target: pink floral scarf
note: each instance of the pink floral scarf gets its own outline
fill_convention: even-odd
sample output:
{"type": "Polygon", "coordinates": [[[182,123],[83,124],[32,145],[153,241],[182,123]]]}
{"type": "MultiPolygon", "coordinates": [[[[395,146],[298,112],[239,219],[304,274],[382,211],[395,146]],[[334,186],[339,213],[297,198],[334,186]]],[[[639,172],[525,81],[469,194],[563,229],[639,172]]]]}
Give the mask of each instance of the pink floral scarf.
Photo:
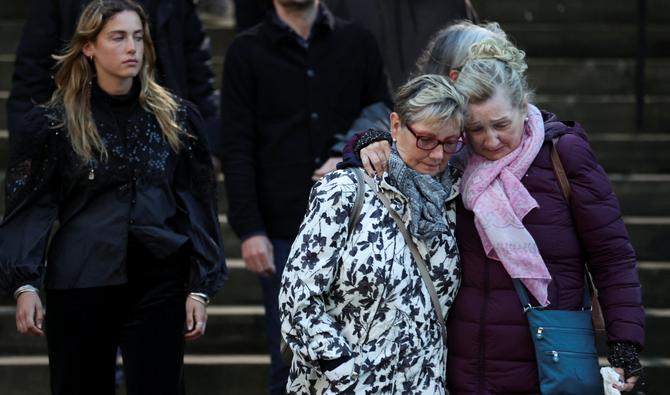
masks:
{"type": "Polygon", "coordinates": [[[533,209],[540,206],[519,180],[524,176],[537,155],[544,141],[544,125],[540,111],[534,106],[528,104],[528,116],[520,146],[503,158],[492,161],[473,153],[469,159],[462,180],[462,194],[464,206],[475,213],[475,224],[487,256],[492,259],[499,260],[512,278],[519,278],[542,306],[549,304],[547,290],[551,277],[532,237],[522,223],[522,219],[533,209]]]}

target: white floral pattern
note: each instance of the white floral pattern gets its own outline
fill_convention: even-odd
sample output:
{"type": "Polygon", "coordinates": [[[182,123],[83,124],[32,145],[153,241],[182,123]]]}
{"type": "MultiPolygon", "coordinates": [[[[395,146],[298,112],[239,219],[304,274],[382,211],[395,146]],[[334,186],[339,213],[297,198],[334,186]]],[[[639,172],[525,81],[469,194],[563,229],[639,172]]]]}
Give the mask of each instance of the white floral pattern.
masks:
{"type": "MultiPolygon", "coordinates": [[[[446,394],[446,351],[427,287],[397,225],[376,195],[367,186],[360,216],[352,231],[348,229],[349,215],[356,199],[357,181],[352,168],[329,173],[312,188],[308,210],[292,248],[283,275],[279,299],[282,334],[294,353],[287,390],[291,394],[446,394]],[[336,359],[350,356],[354,361],[351,373],[331,382],[321,370],[319,361],[336,359]]],[[[447,202],[446,218],[450,229],[427,241],[414,240],[427,265],[439,296],[442,312],[445,318],[460,284],[460,263],[455,238],[455,222],[454,199],[459,190],[456,183],[447,202]]],[[[385,179],[378,179],[380,191],[389,197],[392,207],[406,224],[411,220],[406,198],[385,179]]]]}

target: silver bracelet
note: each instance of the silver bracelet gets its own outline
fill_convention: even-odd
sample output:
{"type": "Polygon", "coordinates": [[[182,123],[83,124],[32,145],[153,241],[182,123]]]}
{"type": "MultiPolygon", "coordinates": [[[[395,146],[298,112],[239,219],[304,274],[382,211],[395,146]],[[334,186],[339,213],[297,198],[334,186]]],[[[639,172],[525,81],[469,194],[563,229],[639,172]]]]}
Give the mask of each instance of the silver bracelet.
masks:
{"type": "Polygon", "coordinates": [[[201,303],[206,306],[208,306],[210,302],[210,299],[206,294],[202,293],[192,292],[188,294],[188,297],[201,303]]]}
{"type": "Polygon", "coordinates": [[[24,285],[18,288],[17,288],[13,294],[14,299],[17,300],[20,294],[27,292],[32,292],[38,294],[39,290],[35,287],[31,285],[24,285]]]}

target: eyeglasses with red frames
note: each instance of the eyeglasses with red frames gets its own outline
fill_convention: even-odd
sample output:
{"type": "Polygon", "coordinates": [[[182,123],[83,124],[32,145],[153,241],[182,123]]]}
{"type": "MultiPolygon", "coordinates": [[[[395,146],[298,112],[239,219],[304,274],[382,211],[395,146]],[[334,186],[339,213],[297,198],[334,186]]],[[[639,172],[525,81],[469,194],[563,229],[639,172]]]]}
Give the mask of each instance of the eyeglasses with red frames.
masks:
{"type": "Polygon", "coordinates": [[[463,139],[461,135],[457,140],[438,141],[438,139],[432,136],[420,136],[407,124],[404,125],[411,134],[415,137],[416,141],[416,147],[423,150],[432,150],[439,145],[442,145],[443,151],[447,154],[452,154],[457,152],[461,150],[464,145],[463,139]]]}

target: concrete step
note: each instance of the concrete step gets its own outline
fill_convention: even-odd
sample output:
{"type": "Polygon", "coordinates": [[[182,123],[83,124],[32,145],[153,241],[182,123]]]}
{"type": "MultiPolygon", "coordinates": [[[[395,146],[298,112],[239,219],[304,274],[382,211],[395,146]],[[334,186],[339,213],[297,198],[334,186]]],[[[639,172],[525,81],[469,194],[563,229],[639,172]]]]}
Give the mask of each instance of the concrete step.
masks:
{"type": "MultiPolygon", "coordinates": [[[[666,241],[670,239],[670,217],[644,216],[625,216],[624,218],[631,240],[636,251],[638,259],[642,261],[665,261],[670,260],[670,252],[666,247],[666,241]]],[[[241,246],[239,240],[228,223],[225,214],[220,214],[221,229],[225,247],[226,258],[237,258],[241,257],[241,246]]]]}
{"type": "MultiPolygon", "coordinates": [[[[262,305],[262,295],[256,275],[246,270],[241,259],[229,259],[227,263],[230,271],[230,277],[223,290],[219,292],[212,302],[213,305],[226,306],[232,305],[243,306],[262,305]]],[[[667,291],[670,287],[670,261],[639,261],[638,266],[638,271],[642,288],[643,303],[648,308],[660,309],[665,308],[670,308],[670,301],[667,296],[667,291]]],[[[4,303],[0,299],[0,305],[12,305],[13,301],[7,299],[4,303]]]]}
{"type": "MultiPolygon", "coordinates": [[[[636,109],[635,96],[631,94],[593,95],[561,94],[538,94],[534,102],[538,107],[555,113],[564,120],[576,120],[584,125],[589,133],[627,133],[636,129],[636,109]]],[[[670,112],[665,111],[670,104],[670,95],[646,95],[645,114],[646,119],[644,130],[650,133],[670,133],[670,112]]],[[[6,105],[9,91],[0,91],[0,129],[7,129],[6,105]]]]}
{"type": "Polygon", "coordinates": [[[9,91],[11,87],[11,79],[13,74],[14,68],[14,63],[15,57],[12,52],[12,54],[0,54],[0,90],[4,90],[9,91]]]}
{"type": "MultiPolygon", "coordinates": [[[[622,133],[636,130],[636,107],[635,96],[631,94],[601,95],[578,95],[574,94],[558,95],[538,94],[534,101],[537,106],[558,115],[561,120],[576,120],[584,126],[589,134],[606,133],[622,133]]],[[[645,118],[644,131],[652,133],[668,133],[670,124],[670,113],[666,110],[670,102],[670,95],[648,95],[645,99],[645,118]]]]}
{"type": "MultiPolygon", "coordinates": [[[[267,365],[239,365],[205,364],[200,365],[186,364],[185,369],[185,380],[188,394],[209,395],[261,395],[266,393],[267,378],[265,376],[267,365]]],[[[7,384],[3,395],[48,395],[48,368],[46,364],[24,365],[0,367],[0,382],[7,384]]],[[[665,394],[664,386],[665,380],[670,373],[670,360],[664,359],[643,360],[649,385],[647,395],[658,395],[665,394]]],[[[118,389],[116,395],[125,395],[124,389],[118,389]]],[[[601,360],[602,367],[607,364],[606,360],[601,360]]]]}
{"type": "Polygon", "coordinates": [[[259,306],[263,304],[262,293],[257,275],[245,269],[243,260],[240,258],[227,258],[227,266],[229,270],[229,277],[224,287],[212,300],[212,305],[223,306],[233,305],[246,307],[251,306],[259,306]]]}
{"type": "MultiPolygon", "coordinates": [[[[642,287],[643,303],[646,307],[651,309],[664,308],[670,308],[670,301],[668,297],[667,291],[670,287],[670,262],[638,262],[638,270],[642,287]]],[[[666,350],[670,352],[670,348],[666,350]]]]}
{"type": "Polygon", "coordinates": [[[11,19],[0,19],[0,38],[0,54],[12,54],[16,52],[21,35],[24,22],[23,20],[11,19]]]}
{"type": "MultiPolygon", "coordinates": [[[[631,94],[635,92],[635,63],[633,59],[617,58],[598,58],[582,59],[560,58],[530,58],[528,62],[529,66],[529,85],[539,94],[631,94]]],[[[649,59],[646,68],[646,84],[647,94],[670,94],[670,81],[667,77],[667,71],[670,67],[670,59],[649,59]]],[[[10,90],[14,59],[14,54],[0,55],[0,90],[10,90]]],[[[216,81],[216,87],[220,89],[223,66],[223,56],[215,56],[212,63],[216,81]]]]}
{"type": "MultiPolygon", "coordinates": [[[[600,94],[604,95],[623,94],[633,94],[635,90],[635,63],[634,59],[620,58],[554,58],[530,57],[528,61],[528,73],[529,85],[539,94],[574,94],[585,95],[600,94]]],[[[646,81],[645,86],[647,94],[660,95],[670,93],[670,81],[667,77],[667,71],[670,67],[670,60],[664,59],[648,59],[645,70],[646,81]]]]}
{"type": "MultiPolygon", "coordinates": [[[[229,315],[237,312],[248,311],[244,308],[257,308],[263,303],[262,295],[257,276],[245,269],[243,261],[239,258],[228,258],[227,263],[229,271],[229,278],[224,287],[212,300],[211,306],[226,308],[229,315]]],[[[667,298],[666,290],[670,287],[670,261],[640,261],[637,265],[643,292],[643,304],[649,308],[670,308],[670,303],[667,298]]],[[[13,307],[15,303],[10,297],[0,297],[0,310],[13,307]]]]}
{"type": "MultiPolygon", "coordinates": [[[[224,394],[235,395],[262,394],[266,393],[269,358],[263,355],[243,355],[236,358],[215,356],[185,355],[185,378],[187,393],[192,394],[207,395],[224,394]]],[[[46,356],[24,357],[16,357],[0,358],[0,381],[3,395],[48,395],[48,361],[46,356]]],[[[643,352],[642,362],[648,382],[648,394],[666,394],[664,383],[665,379],[670,373],[670,358],[663,358],[645,357],[643,352]]],[[[602,367],[609,365],[605,357],[601,357],[599,361],[602,367]]],[[[125,395],[125,390],[121,388],[116,391],[116,395],[125,395]]]]}
{"type": "MultiPolygon", "coordinates": [[[[596,133],[587,128],[590,142],[597,156],[599,161],[608,173],[613,176],[617,173],[626,174],[670,174],[670,162],[668,154],[670,150],[670,134],[664,133],[596,133]]],[[[0,130],[0,174],[6,170],[8,155],[8,134],[6,130],[0,130]]],[[[224,191],[219,189],[219,202],[222,208],[227,209],[227,201],[224,191]]],[[[571,119],[571,117],[560,115],[565,119],[571,119]]],[[[0,108],[0,113],[4,112],[0,108]]]]}
{"type": "MultiPolygon", "coordinates": [[[[227,260],[230,276],[225,286],[212,300],[212,305],[223,306],[240,306],[245,307],[263,304],[263,299],[257,276],[245,269],[243,259],[235,258],[227,260]]],[[[642,289],[642,301],[647,308],[663,308],[670,307],[666,290],[670,288],[670,262],[656,261],[642,261],[637,263],[642,289]]],[[[0,305],[12,306],[14,301],[0,299],[0,305]]]]}
{"type": "MultiPolygon", "coordinates": [[[[243,261],[239,258],[227,259],[229,278],[224,287],[212,300],[212,306],[231,308],[229,312],[241,311],[236,309],[259,306],[263,303],[261,290],[259,286],[257,276],[245,269],[243,261]]],[[[666,291],[670,285],[670,262],[640,261],[637,266],[642,286],[644,305],[650,308],[662,308],[670,306],[667,299],[666,291]]],[[[0,297],[0,309],[14,307],[14,301],[7,297],[0,297]]]]}
{"type": "MultiPolygon", "coordinates": [[[[474,4],[482,20],[498,21],[512,23],[556,23],[560,22],[565,24],[580,23],[635,23],[637,19],[637,1],[623,1],[613,2],[605,0],[586,1],[578,0],[548,0],[540,1],[496,0],[477,0],[474,4]]],[[[667,1],[661,0],[647,0],[648,23],[662,23],[670,20],[670,8],[667,1]]]]}
{"type": "MultiPolygon", "coordinates": [[[[233,305],[250,306],[262,304],[262,296],[256,275],[246,270],[241,259],[228,259],[228,265],[230,272],[230,277],[224,288],[213,300],[212,304],[224,306],[233,305]]],[[[642,288],[643,303],[648,308],[658,309],[663,308],[670,308],[670,301],[667,296],[667,291],[670,287],[670,261],[639,261],[638,266],[638,271],[642,288]]],[[[7,301],[7,305],[14,302],[7,301]]]]}
{"type": "Polygon", "coordinates": [[[626,215],[644,216],[651,217],[660,215],[665,216],[670,215],[670,199],[665,198],[670,191],[670,175],[640,174],[631,176],[619,174],[615,174],[611,176],[613,188],[618,197],[622,212],[626,215]]]}
{"type": "MultiPolygon", "coordinates": [[[[633,24],[587,23],[573,23],[559,24],[553,21],[549,23],[501,23],[501,26],[516,43],[519,48],[524,50],[531,57],[635,57],[637,53],[637,26],[633,24]]],[[[647,53],[649,57],[670,57],[670,26],[667,21],[656,24],[648,24],[647,29],[647,53]]]]}
{"type": "MultiPolygon", "coordinates": [[[[587,23],[589,22],[632,23],[636,21],[636,1],[613,2],[605,0],[594,0],[586,2],[581,0],[545,0],[540,2],[529,0],[479,0],[473,3],[483,20],[514,22],[564,22],[568,23],[581,22],[587,23]]],[[[670,17],[670,8],[665,0],[647,0],[648,16],[647,20],[652,23],[667,21],[670,17]]],[[[0,12],[0,19],[22,19],[28,16],[31,1],[16,1],[9,7],[1,7],[0,12]]]]}
{"type": "MultiPolygon", "coordinates": [[[[502,22],[502,27],[530,57],[635,57],[637,47],[636,25],[632,23],[623,24],[603,23],[558,23],[552,20],[550,23],[502,22]]],[[[650,57],[670,57],[670,27],[666,22],[648,25],[648,53],[650,57]]],[[[19,42],[23,20],[4,19],[0,25],[0,53],[5,54],[14,53],[19,42]]],[[[228,24],[216,26],[212,25],[205,28],[211,39],[213,55],[222,56],[234,36],[234,27],[228,24]]]]}
{"type": "MultiPolygon", "coordinates": [[[[266,352],[264,310],[261,305],[237,306],[212,304],[208,309],[207,335],[197,341],[187,343],[187,354],[261,354],[266,352]]],[[[645,357],[670,357],[670,337],[666,336],[670,328],[670,309],[666,301],[659,301],[666,304],[662,308],[649,305],[648,296],[667,288],[667,284],[670,277],[667,264],[656,272],[644,268],[652,263],[640,264],[644,293],[643,300],[646,306],[646,323],[647,345],[645,357]],[[655,281],[648,278],[656,274],[662,277],[655,281]],[[647,290],[653,286],[657,290],[647,290]]],[[[13,305],[0,306],[0,356],[23,355],[40,355],[46,353],[46,341],[44,337],[28,337],[19,335],[16,331],[13,305]]],[[[48,321],[48,299],[46,307],[48,321]]]]}
{"type": "Polygon", "coordinates": [[[624,217],[630,238],[637,255],[638,260],[643,261],[670,261],[670,252],[667,247],[667,240],[670,240],[670,217],[624,217]]]}
{"type": "MultiPolygon", "coordinates": [[[[267,393],[269,362],[269,357],[262,355],[250,355],[211,357],[202,357],[198,355],[187,355],[185,359],[185,381],[188,394],[209,395],[261,395],[267,393]]],[[[48,364],[46,356],[29,358],[22,357],[7,359],[0,358],[0,392],[4,395],[50,395],[49,387],[48,364]]],[[[126,395],[125,388],[118,388],[116,395],[126,395]]]]}
{"type": "Polygon", "coordinates": [[[643,261],[670,261],[670,252],[667,247],[667,242],[670,238],[670,217],[624,217],[624,218],[631,240],[636,252],[638,260],[643,261]]]}
{"type": "MultiPolygon", "coordinates": [[[[198,354],[245,354],[266,353],[264,310],[262,306],[219,306],[211,305],[208,309],[208,318],[206,334],[203,338],[186,344],[186,352],[198,354]]],[[[46,353],[46,337],[30,337],[22,336],[16,331],[14,313],[14,307],[0,307],[0,356],[19,355],[38,355],[46,353]]],[[[48,317],[48,299],[46,307],[48,317]]]]}
{"type": "Polygon", "coordinates": [[[619,173],[624,174],[640,173],[645,174],[670,174],[670,154],[670,134],[647,134],[643,133],[615,134],[605,134],[589,133],[589,140],[599,161],[609,174],[619,173]]]}
{"type": "MultiPolygon", "coordinates": [[[[633,24],[587,23],[569,23],[563,24],[553,21],[549,23],[514,23],[502,22],[501,26],[517,44],[522,49],[532,58],[579,57],[583,58],[590,57],[634,57],[637,52],[637,26],[633,24]]],[[[670,57],[670,27],[667,23],[649,24],[648,29],[648,56],[653,57],[670,57]]],[[[214,55],[223,55],[233,36],[231,30],[226,27],[209,27],[207,31],[212,40],[212,50],[214,55]]]]}
{"type": "MultiPolygon", "coordinates": [[[[665,246],[666,240],[670,239],[670,216],[658,216],[658,212],[653,216],[634,216],[624,212],[628,216],[624,217],[633,244],[637,252],[639,260],[662,261],[670,260],[670,253],[665,246]]],[[[241,248],[239,240],[228,223],[225,214],[221,214],[220,217],[222,234],[225,246],[226,256],[230,258],[237,258],[241,256],[241,248]]],[[[625,200],[626,195],[619,196],[625,203],[624,207],[644,207],[645,200],[636,200],[644,197],[643,193],[634,187],[626,187],[622,192],[632,193],[633,198],[629,202],[625,200]]],[[[667,200],[659,195],[655,198],[647,198],[646,202],[651,202],[649,207],[658,207],[667,211],[667,200]]],[[[662,185],[663,190],[667,190],[667,183],[662,185]]],[[[653,184],[649,184],[648,188],[653,189],[653,184]]],[[[657,191],[649,191],[655,194],[657,191]]]]}
{"type": "MultiPolygon", "coordinates": [[[[627,215],[644,216],[670,216],[670,199],[664,198],[670,195],[670,174],[618,173],[611,173],[610,177],[614,190],[618,197],[623,213],[627,215]]],[[[219,181],[217,188],[218,204],[220,213],[226,213],[228,209],[227,196],[225,192],[225,185],[224,181],[219,181]]],[[[0,170],[0,217],[4,211],[4,202],[5,174],[4,170],[0,170]]],[[[612,154],[604,154],[598,153],[598,157],[602,160],[601,156],[608,156],[611,161],[619,160],[612,154]]],[[[635,156],[640,157],[641,166],[644,165],[643,160],[644,153],[642,152],[635,156]]],[[[622,170],[626,170],[626,164],[621,164],[622,170]]],[[[654,158],[650,158],[651,163],[654,158]]],[[[608,162],[604,162],[606,167],[608,162]]]]}

